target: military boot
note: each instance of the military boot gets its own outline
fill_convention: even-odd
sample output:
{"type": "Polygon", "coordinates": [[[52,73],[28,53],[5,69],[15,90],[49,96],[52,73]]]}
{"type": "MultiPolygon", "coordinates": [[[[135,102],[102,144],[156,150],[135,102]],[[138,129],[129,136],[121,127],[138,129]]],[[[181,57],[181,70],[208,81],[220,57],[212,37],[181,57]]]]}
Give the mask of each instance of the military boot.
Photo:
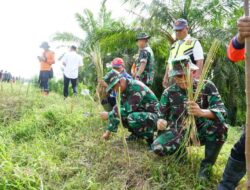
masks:
{"type": "Polygon", "coordinates": [[[240,180],[242,179],[246,172],[246,164],[244,161],[240,161],[236,160],[231,157],[229,157],[227,164],[224,171],[222,180],[218,186],[218,190],[235,190],[240,180]]]}
{"type": "Polygon", "coordinates": [[[137,141],[139,138],[136,134],[132,133],[127,137],[126,136],[126,141],[129,142],[137,141]]]}
{"type": "Polygon", "coordinates": [[[202,161],[200,165],[200,169],[198,175],[199,179],[204,180],[206,181],[210,179],[212,171],[212,167],[214,164],[222,147],[223,144],[219,144],[215,142],[206,142],[205,145],[205,157],[202,161]]]}

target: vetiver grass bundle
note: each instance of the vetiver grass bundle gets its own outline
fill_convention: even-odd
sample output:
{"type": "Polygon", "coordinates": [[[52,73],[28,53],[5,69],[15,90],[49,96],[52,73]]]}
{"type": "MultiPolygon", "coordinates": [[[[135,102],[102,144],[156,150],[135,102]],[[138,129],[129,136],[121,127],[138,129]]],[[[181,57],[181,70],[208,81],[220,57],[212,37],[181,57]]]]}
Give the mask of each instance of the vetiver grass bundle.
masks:
{"type": "MultiPolygon", "coordinates": [[[[190,143],[194,145],[199,145],[199,139],[198,139],[196,126],[195,119],[193,115],[188,115],[186,119],[184,121],[185,128],[187,129],[186,137],[186,141],[188,144],[190,143]]],[[[193,77],[190,68],[185,67],[185,72],[187,84],[187,100],[190,101],[194,101],[194,96],[193,81],[193,77]]]]}
{"type": "MultiPolygon", "coordinates": [[[[193,79],[192,74],[190,68],[184,67],[187,83],[187,100],[197,102],[203,87],[204,87],[205,83],[205,81],[213,63],[216,56],[217,51],[220,45],[220,43],[216,38],[213,42],[209,51],[201,74],[195,91],[194,93],[193,84],[193,79]]],[[[187,115],[186,119],[184,119],[184,123],[183,124],[185,127],[186,131],[184,139],[184,147],[191,145],[194,145],[199,146],[200,144],[199,140],[196,126],[195,117],[192,115],[187,115]]]]}
{"type": "Polygon", "coordinates": [[[124,150],[125,158],[127,159],[128,165],[129,166],[131,166],[131,161],[129,153],[128,145],[126,140],[126,136],[125,136],[126,134],[125,129],[122,122],[121,111],[121,90],[119,87],[119,92],[116,98],[117,105],[119,118],[120,119],[120,123],[122,134],[123,142],[124,150]]]}
{"type": "Polygon", "coordinates": [[[216,54],[220,45],[220,41],[216,39],[213,42],[206,59],[201,75],[199,79],[199,81],[194,97],[194,101],[198,101],[197,100],[202,89],[204,85],[204,83],[210,70],[216,56],[216,54]]]}

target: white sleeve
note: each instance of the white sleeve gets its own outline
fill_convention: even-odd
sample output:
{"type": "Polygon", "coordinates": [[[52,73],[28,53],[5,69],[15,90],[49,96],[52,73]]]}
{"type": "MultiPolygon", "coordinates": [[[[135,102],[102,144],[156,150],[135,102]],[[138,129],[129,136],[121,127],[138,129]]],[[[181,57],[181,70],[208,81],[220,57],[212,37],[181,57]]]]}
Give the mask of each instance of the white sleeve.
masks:
{"type": "Polygon", "coordinates": [[[193,54],[195,62],[197,60],[204,60],[204,56],[202,47],[199,41],[196,41],[196,42],[193,49],[193,54]]]}

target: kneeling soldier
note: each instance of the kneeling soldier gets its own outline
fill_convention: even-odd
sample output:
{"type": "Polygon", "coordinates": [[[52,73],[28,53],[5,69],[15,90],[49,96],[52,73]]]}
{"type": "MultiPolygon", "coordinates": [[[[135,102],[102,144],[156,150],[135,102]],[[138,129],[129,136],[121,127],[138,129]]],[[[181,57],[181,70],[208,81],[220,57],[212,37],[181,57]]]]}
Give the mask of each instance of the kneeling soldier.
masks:
{"type": "MultiPolygon", "coordinates": [[[[205,145],[205,157],[202,161],[200,166],[199,177],[206,180],[210,178],[212,166],[213,166],[224,143],[227,137],[227,126],[225,122],[226,110],[216,87],[211,81],[205,81],[199,97],[197,103],[193,101],[188,101],[187,96],[187,82],[185,73],[186,73],[184,69],[190,69],[192,76],[198,68],[198,67],[191,63],[189,57],[185,56],[174,59],[172,62],[173,67],[168,76],[174,78],[174,84],[164,91],[159,104],[159,119],[157,122],[158,136],[152,145],[152,148],[155,153],[161,155],[170,155],[177,151],[184,142],[185,131],[185,126],[184,122],[188,115],[192,115],[195,116],[196,126],[198,133],[198,137],[201,145],[205,145]]],[[[196,90],[198,84],[198,80],[193,80],[193,89],[196,90]]]]}
{"type": "Polygon", "coordinates": [[[107,89],[107,93],[112,90],[118,93],[120,88],[121,95],[120,112],[121,118],[119,117],[117,104],[111,112],[101,112],[101,119],[109,121],[108,126],[105,133],[103,135],[104,140],[110,137],[111,132],[117,132],[118,126],[121,119],[123,126],[129,130],[131,134],[127,140],[134,140],[137,138],[141,138],[146,139],[150,145],[153,141],[154,130],[156,132],[156,125],[158,109],[157,105],[158,103],[157,97],[155,95],[149,88],[140,81],[128,79],[121,75],[117,74],[111,78],[110,77],[109,85],[107,89]]]}

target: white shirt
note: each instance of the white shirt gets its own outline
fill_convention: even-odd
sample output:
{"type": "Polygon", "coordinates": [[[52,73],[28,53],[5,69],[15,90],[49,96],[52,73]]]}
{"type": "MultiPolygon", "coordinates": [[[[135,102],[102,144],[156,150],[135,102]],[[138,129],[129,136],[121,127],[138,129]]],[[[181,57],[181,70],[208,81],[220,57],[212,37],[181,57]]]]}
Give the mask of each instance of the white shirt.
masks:
{"type": "MultiPolygon", "coordinates": [[[[199,41],[197,40],[194,46],[193,51],[194,60],[196,61],[199,60],[204,60],[204,56],[203,49],[199,41]]],[[[182,41],[181,39],[179,43],[182,43],[187,40],[191,38],[191,36],[189,35],[187,35],[186,38],[185,37],[182,41]]]]}
{"type": "Polygon", "coordinates": [[[83,65],[83,60],[81,56],[74,51],[70,51],[63,56],[62,61],[65,65],[64,72],[64,74],[67,78],[74,79],[78,78],[78,75],[79,67],[83,65]]]}

